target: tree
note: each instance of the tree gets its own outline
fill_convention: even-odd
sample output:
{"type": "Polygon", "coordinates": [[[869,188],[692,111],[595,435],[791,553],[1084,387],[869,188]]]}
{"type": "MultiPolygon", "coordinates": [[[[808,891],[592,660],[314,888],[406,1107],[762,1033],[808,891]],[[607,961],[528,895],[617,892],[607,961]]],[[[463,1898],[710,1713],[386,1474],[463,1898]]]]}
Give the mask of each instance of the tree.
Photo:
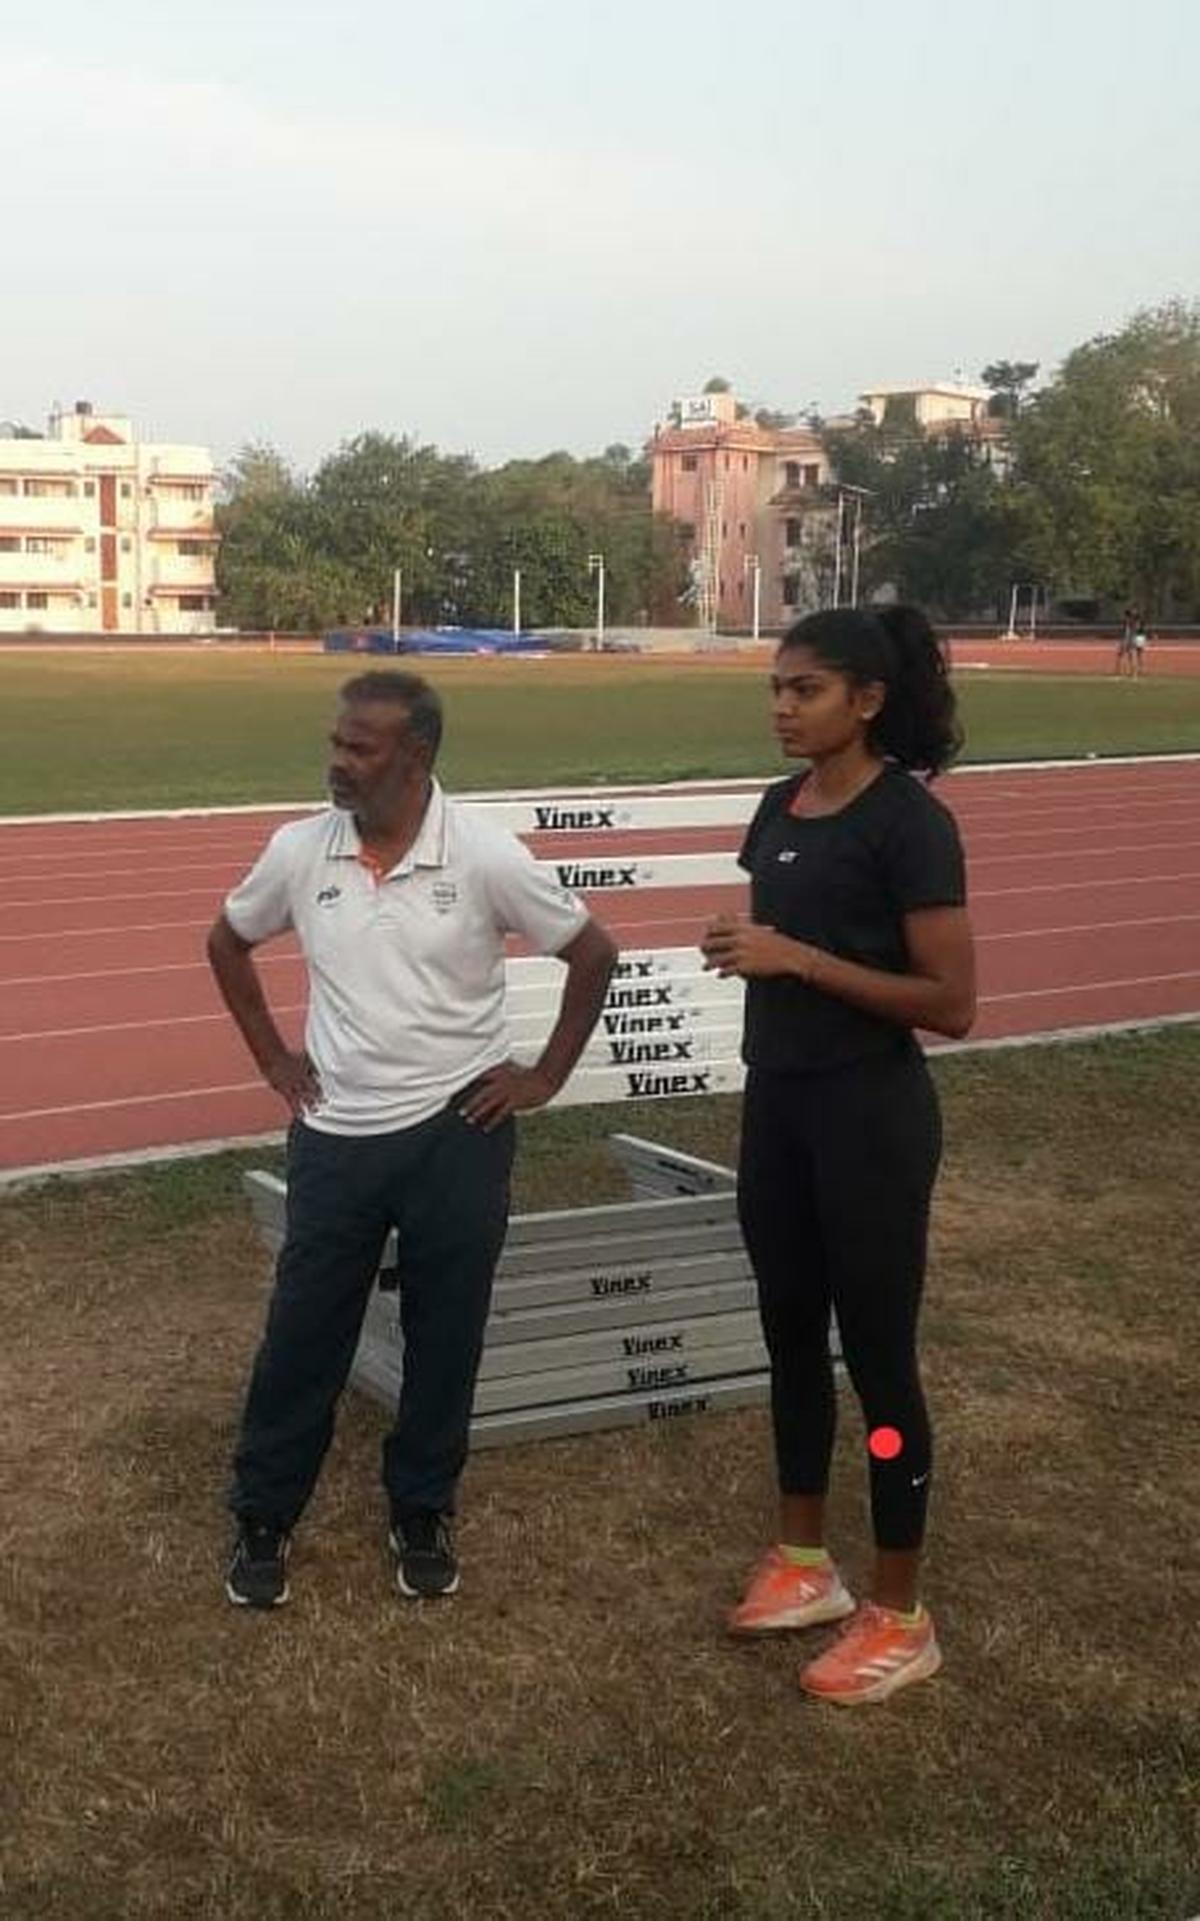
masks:
{"type": "Polygon", "coordinates": [[[1036,574],[1061,594],[1090,595],[1138,603],[1153,619],[1177,609],[1189,617],[1200,612],[1200,304],[1175,301],[1137,314],[1118,334],[1099,336],[1068,354],[1056,378],[1036,396],[1014,424],[1017,488],[1022,508],[1024,544],[1036,574]]]}
{"type": "MultiPolygon", "coordinates": [[[[1017,534],[1005,487],[982,461],[969,434],[957,431],[926,437],[904,425],[877,425],[868,413],[849,428],[825,435],[838,483],[866,492],[860,586],[862,595],[885,586],[943,617],[960,617],[985,611],[992,615],[1004,604],[1017,534]]],[[[836,486],[825,495],[826,544],[832,553],[831,499],[836,497],[836,486]]]]}
{"type": "Polygon", "coordinates": [[[1000,360],[985,366],[980,376],[983,383],[991,392],[988,411],[993,417],[1015,420],[1022,409],[1024,391],[1036,377],[1040,363],[1000,360]]]}
{"type": "Polygon", "coordinates": [[[731,392],[731,383],[725,378],[718,376],[712,376],[705,383],[702,389],[703,394],[723,394],[731,392]]]}

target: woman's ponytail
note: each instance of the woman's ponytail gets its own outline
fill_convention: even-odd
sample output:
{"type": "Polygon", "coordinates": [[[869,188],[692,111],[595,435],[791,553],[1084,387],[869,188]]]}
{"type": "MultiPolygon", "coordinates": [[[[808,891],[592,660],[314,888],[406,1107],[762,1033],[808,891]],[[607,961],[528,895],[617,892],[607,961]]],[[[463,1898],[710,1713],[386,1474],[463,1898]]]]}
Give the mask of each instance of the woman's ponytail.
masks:
{"type": "Polygon", "coordinates": [[[921,610],[910,605],[894,604],[871,610],[890,641],[895,661],[894,675],[889,677],[886,703],[870,729],[872,744],[904,767],[933,776],[943,771],[958,754],[964,741],[949,671],[948,652],[921,610]]]}

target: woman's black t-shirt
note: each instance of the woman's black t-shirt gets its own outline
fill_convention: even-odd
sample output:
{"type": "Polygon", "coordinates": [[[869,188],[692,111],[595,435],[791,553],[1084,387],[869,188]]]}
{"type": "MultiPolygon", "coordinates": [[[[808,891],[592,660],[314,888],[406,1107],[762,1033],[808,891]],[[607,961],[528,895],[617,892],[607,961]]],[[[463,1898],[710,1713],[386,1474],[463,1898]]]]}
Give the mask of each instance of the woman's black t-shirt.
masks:
{"type": "MultiPolygon", "coordinates": [[[[965,903],[965,866],[954,817],[915,777],[891,764],[838,813],[798,818],[788,810],[807,774],[790,777],[768,788],[747,831],[738,862],[750,874],[752,919],[849,961],[898,974],[908,969],[903,916],[911,910],[965,903]]],[[[743,1060],[756,1070],[783,1073],[820,1071],[899,1046],[912,1046],[911,1032],[787,976],[746,981],[743,1060]]]]}

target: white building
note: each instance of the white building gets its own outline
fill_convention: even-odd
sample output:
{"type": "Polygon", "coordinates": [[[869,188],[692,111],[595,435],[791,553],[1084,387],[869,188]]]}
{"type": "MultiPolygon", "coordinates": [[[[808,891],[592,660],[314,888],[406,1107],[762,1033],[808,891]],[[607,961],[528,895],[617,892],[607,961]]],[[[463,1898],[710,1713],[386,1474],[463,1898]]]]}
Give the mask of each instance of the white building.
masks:
{"type": "Polygon", "coordinates": [[[45,437],[24,437],[0,429],[0,632],[186,634],[212,631],[214,623],[216,535],[213,516],[213,461],[207,448],[136,441],[128,418],[95,414],[89,402],[78,402],[73,411],[52,413],[45,437]]]}

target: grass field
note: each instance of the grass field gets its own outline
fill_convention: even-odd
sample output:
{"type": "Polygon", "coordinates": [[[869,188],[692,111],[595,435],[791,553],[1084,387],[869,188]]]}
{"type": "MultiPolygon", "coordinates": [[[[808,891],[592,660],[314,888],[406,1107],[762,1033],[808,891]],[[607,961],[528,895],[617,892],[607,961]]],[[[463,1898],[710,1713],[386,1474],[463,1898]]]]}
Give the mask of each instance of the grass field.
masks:
{"type": "MultiPolygon", "coordinates": [[[[91,652],[0,654],[0,814],[214,804],[320,797],[325,738],[335,689],[354,667],[342,657],[195,652],[154,655],[91,652]]],[[[769,774],[776,769],[761,659],[580,658],[434,661],[423,668],[443,690],[449,714],[443,776],[451,789],[769,774]]],[[[973,674],[959,677],[970,758],[978,760],[1188,749],[1200,746],[1200,677],[1135,683],[1079,676],[973,674]]]]}
{"type": "MultiPolygon", "coordinates": [[[[1196,1401],[1195,1138],[1200,1030],[937,1062],[951,1149],[939,1207],[927,1317],[927,1376],[940,1442],[928,1590],[948,1657],[941,1677],[882,1708],[842,1714],[805,1703],[794,1686],[798,1646],[727,1644],[718,1617],[760,1544],[771,1505],[764,1412],[480,1455],[468,1472],[461,1537],[466,1579],[458,1601],[411,1611],[388,1592],[377,1485],[378,1410],[350,1396],[333,1456],[293,1560],[294,1605],[280,1617],[236,1616],[220,1598],[221,1492],[233,1418],[267,1283],[229,1158],[29,1191],[0,1201],[5,1283],[0,1299],[0,1449],[9,1466],[0,1560],[3,1842],[0,1905],[5,1921],[551,1921],[612,1915],[659,1921],[1183,1921],[1200,1910],[1196,1401]]],[[[523,1207],[618,1192],[598,1148],[614,1117],[593,1108],[528,1121],[517,1176],[523,1207]]],[[[721,1159],[732,1155],[737,1105],[725,1099],[622,1111],[619,1124],[721,1159]]],[[[866,1568],[862,1444],[844,1407],[832,1528],[853,1582],[866,1568]]]]}

